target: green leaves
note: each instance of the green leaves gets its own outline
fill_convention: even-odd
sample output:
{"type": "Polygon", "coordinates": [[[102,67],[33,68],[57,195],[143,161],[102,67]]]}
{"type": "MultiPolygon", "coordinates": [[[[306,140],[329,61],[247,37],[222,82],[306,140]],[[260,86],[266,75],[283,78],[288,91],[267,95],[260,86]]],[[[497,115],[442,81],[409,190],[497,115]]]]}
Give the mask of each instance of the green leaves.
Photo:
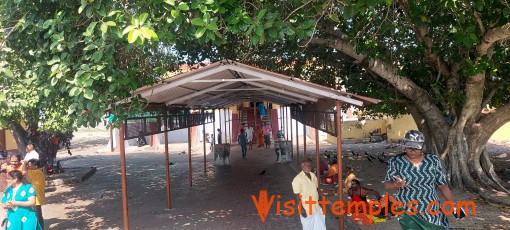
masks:
{"type": "Polygon", "coordinates": [[[96,26],[98,22],[91,22],[84,33],[82,34],[87,37],[91,37],[95,27],[96,26]]]}
{"type": "Polygon", "coordinates": [[[124,29],[122,33],[123,35],[127,33],[128,33],[128,37],[127,39],[129,43],[133,43],[138,41],[139,44],[143,44],[143,43],[145,39],[158,41],[159,39],[158,35],[155,32],[150,26],[147,21],[148,15],[147,13],[143,13],[137,17],[133,15],[131,22],[132,24],[128,26],[124,29]]]}
{"type": "Polygon", "coordinates": [[[189,5],[188,7],[187,3],[183,2],[180,2],[178,6],[179,9],[183,11],[185,11],[189,10],[189,5]]]}

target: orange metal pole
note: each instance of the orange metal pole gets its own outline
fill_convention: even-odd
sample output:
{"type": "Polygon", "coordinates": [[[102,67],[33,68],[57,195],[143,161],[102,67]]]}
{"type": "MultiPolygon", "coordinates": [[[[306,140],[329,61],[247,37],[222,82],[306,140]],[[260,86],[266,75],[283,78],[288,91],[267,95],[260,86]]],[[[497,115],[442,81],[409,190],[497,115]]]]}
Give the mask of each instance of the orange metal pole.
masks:
{"type": "Polygon", "coordinates": [[[286,132],[285,133],[287,142],[289,139],[288,140],[289,134],[288,116],[287,109],[286,107],[284,108],[285,114],[285,128],[286,132]]]}
{"type": "Polygon", "coordinates": [[[228,114],[229,120],[228,125],[229,123],[228,127],[230,139],[229,137],[229,144],[232,144],[232,120],[231,111],[229,107],[228,109],[228,114]]]}
{"type": "Polygon", "coordinates": [[[304,147],[303,155],[303,159],[307,158],[307,150],[306,135],[306,124],[303,123],[303,141],[304,139],[303,143],[304,147]]]}
{"type": "MultiPolygon", "coordinates": [[[[214,108],[213,111],[213,130],[212,135],[213,133],[212,137],[213,137],[211,141],[212,146],[214,146],[216,144],[216,140],[215,140],[217,137],[216,132],[216,128],[215,124],[216,122],[216,118],[215,114],[216,110],[214,108]]],[[[220,127],[221,125],[221,113],[219,117],[220,119],[220,127]]],[[[215,149],[211,150],[214,151],[214,150],[215,149]]],[[[219,109],[218,111],[220,111],[219,109]]]]}
{"type": "Polygon", "coordinates": [[[189,186],[192,187],[192,166],[191,159],[192,161],[191,152],[191,127],[188,127],[188,147],[189,159],[188,172],[189,186]]]}
{"type": "Polygon", "coordinates": [[[294,156],[293,155],[293,131],[292,123],[292,119],[291,117],[289,122],[290,124],[290,130],[291,146],[291,158],[292,160],[294,156]]]}
{"type": "Polygon", "coordinates": [[[298,121],[296,118],[296,148],[297,162],[299,162],[299,132],[298,125],[298,121]]]}
{"type": "MultiPolygon", "coordinates": [[[[338,172],[338,199],[342,204],[343,202],[343,198],[342,194],[343,190],[342,176],[343,172],[342,157],[342,144],[341,129],[342,125],[341,116],[341,110],[342,102],[340,101],[336,101],[336,116],[337,128],[336,132],[337,136],[337,164],[339,169],[338,172]]],[[[340,214],[339,221],[339,229],[342,230],[344,229],[344,216],[340,214]]]]}
{"type": "Polygon", "coordinates": [[[110,131],[109,129],[110,133],[110,142],[111,152],[114,152],[113,141],[113,126],[114,125],[110,124],[110,131]]]}
{"type": "Polygon", "coordinates": [[[170,209],[171,209],[171,194],[170,179],[171,181],[170,172],[170,168],[169,166],[170,162],[169,157],[168,138],[168,119],[166,115],[166,111],[165,110],[164,123],[164,134],[165,142],[164,140],[165,146],[165,152],[166,172],[166,180],[167,200],[167,208],[170,209]]]}
{"type": "MultiPolygon", "coordinates": [[[[320,174],[320,165],[319,150],[320,152],[319,145],[319,132],[318,128],[315,127],[315,131],[316,153],[316,172],[318,180],[318,188],[320,188],[321,175],[320,174]]],[[[315,126],[317,126],[316,115],[314,112],[314,120],[315,126]]]]}
{"type": "Polygon", "coordinates": [[[204,174],[206,174],[206,140],[205,123],[205,118],[204,116],[203,131],[203,145],[204,167],[204,174]]]}
{"type": "Polygon", "coordinates": [[[225,121],[224,128],[223,132],[224,134],[224,140],[223,138],[222,143],[227,143],[227,111],[226,109],[222,110],[224,111],[224,123],[225,121]]]}
{"type": "Polygon", "coordinates": [[[121,169],[121,177],[122,195],[123,213],[123,217],[124,229],[129,229],[129,224],[128,207],[127,186],[126,165],[125,153],[124,138],[124,132],[125,128],[123,123],[119,129],[119,138],[120,142],[119,144],[121,169]]]}

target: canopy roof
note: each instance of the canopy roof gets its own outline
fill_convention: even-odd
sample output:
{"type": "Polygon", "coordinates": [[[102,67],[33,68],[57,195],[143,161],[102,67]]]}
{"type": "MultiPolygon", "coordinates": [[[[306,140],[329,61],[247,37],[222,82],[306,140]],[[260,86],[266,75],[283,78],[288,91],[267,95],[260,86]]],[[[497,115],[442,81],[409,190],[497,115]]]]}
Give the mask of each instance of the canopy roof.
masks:
{"type": "Polygon", "coordinates": [[[265,101],[285,106],[293,104],[302,104],[315,103],[323,100],[334,101],[340,101],[357,106],[361,106],[378,103],[380,100],[349,93],[305,81],[298,78],[287,76],[230,60],[222,60],[201,68],[173,76],[153,85],[140,88],[135,91],[133,95],[139,94],[151,104],[163,104],[168,107],[203,108],[225,108],[246,101],[265,101]]]}

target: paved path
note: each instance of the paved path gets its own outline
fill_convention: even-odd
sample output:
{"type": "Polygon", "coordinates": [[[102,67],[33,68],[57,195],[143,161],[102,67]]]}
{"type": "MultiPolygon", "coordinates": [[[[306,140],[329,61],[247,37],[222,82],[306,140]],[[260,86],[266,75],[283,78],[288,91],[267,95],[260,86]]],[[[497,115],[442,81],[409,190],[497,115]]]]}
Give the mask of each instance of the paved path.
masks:
{"type": "MultiPolygon", "coordinates": [[[[284,164],[275,163],[274,149],[256,149],[248,151],[247,159],[242,159],[238,145],[233,146],[230,166],[217,166],[212,163],[213,154],[207,153],[207,168],[204,174],[202,145],[193,146],[193,186],[189,187],[188,174],[188,155],[178,153],[188,149],[186,144],[172,144],[170,150],[172,183],[172,210],[166,209],[165,159],[162,148],[156,150],[145,147],[130,147],[127,152],[129,211],[130,225],[131,229],[301,229],[299,218],[295,216],[276,215],[276,204],[273,205],[265,222],[261,221],[250,195],[258,195],[260,189],[267,189],[269,194],[280,195],[281,203],[294,198],[290,182],[298,171],[299,166],[297,162],[284,164]],[[266,174],[259,175],[264,169],[266,174]]],[[[74,186],[60,186],[47,188],[47,204],[42,207],[47,227],[54,229],[119,229],[123,227],[119,157],[119,153],[97,153],[95,148],[77,150],[76,156],[63,162],[64,168],[96,166],[98,171],[89,179],[74,186]]],[[[491,206],[477,199],[475,195],[454,190],[457,199],[477,201],[478,212],[476,217],[469,218],[459,223],[453,220],[449,222],[454,226],[469,229],[504,229],[510,222],[510,214],[507,209],[491,206]]],[[[362,158],[344,157],[344,165],[354,166],[356,175],[362,179],[363,185],[385,192],[381,182],[385,174],[385,164],[370,163],[362,158]]],[[[376,154],[385,149],[386,143],[365,145],[347,144],[343,146],[344,153],[352,150],[359,152],[367,151],[371,154],[376,154]]],[[[400,229],[396,217],[387,222],[370,226],[356,226],[346,218],[345,229],[400,229]]],[[[338,220],[327,216],[327,229],[337,229],[338,220]]],[[[313,160],[315,146],[309,143],[308,154],[313,160]]],[[[335,148],[335,146],[321,143],[321,150],[335,148]]]]}
{"type": "MultiPolygon", "coordinates": [[[[230,166],[219,166],[212,164],[213,154],[207,154],[207,170],[204,174],[203,163],[203,152],[199,145],[193,148],[193,186],[189,187],[188,174],[188,155],[176,153],[178,148],[185,149],[185,145],[173,147],[171,171],[172,210],[166,209],[166,198],[164,156],[161,150],[149,152],[147,148],[129,149],[127,155],[129,210],[130,228],[136,229],[302,229],[298,216],[276,215],[276,199],[264,223],[262,222],[250,195],[258,197],[260,189],[267,189],[269,194],[281,195],[280,200],[283,208],[283,202],[294,199],[291,182],[297,171],[289,163],[283,164],[275,162],[274,149],[257,148],[248,151],[247,159],[242,159],[238,145],[233,146],[230,166]],[[264,170],[264,175],[258,175],[264,170]]],[[[107,153],[75,158],[63,161],[64,167],[97,166],[96,174],[84,182],[73,187],[63,187],[64,191],[48,192],[47,205],[42,206],[47,226],[58,229],[81,228],[123,228],[119,160],[119,155],[107,153]],[[67,206],[63,211],[58,211],[62,205],[67,206]]],[[[328,229],[336,229],[338,221],[328,216],[328,229]]]]}

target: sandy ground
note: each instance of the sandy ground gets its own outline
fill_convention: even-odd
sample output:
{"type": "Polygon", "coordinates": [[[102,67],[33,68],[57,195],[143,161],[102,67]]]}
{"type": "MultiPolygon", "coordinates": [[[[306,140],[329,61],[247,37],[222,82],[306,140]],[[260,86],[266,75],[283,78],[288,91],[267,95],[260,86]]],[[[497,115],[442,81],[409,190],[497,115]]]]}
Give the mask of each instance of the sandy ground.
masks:
{"type": "MultiPolygon", "coordinates": [[[[107,146],[109,133],[101,130],[83,130],[76,133],[72,141],[72,150],[73,156],[69,156],[66,151],[60,151],[57,158],[61,160],[63,167],[89,167],[94,166],[98,168],[98,173],[91,178],[95,183],[84,183],[71,186],[65,186],[48,187],[46,191],[47,203],[42,207],[47,227],[51,229],[103,229],[118,228],[108,222],[115,218],[115,222],[122,221],[122,215],[114,215],[104,212],[98,203],[105,201],[104,205],[109,205],[109,198],[119,196],[121,188],[113,189],[107,185],[120,181],[120,176],[117,171],[112,169],[118,168],[120,158],[118,152],[111,153],[107,146]],[[109,171],[115,173],[103,174],[99,172],[109,171]],[[73,228],[73,219],[80,219],[80,222],[76,221],[73,228]]],[[[373,162],[368,162],[365,157],[354,157],[347,154],[350,150],[360,153],[366,152],[374,155],[379,155],[384,151],[389,156],[394,155],[400,152],[399,148],[387,148],[389,144],[381,143],[374,143],[370,144],[347,144],[342,147],[345,154],[344,165],[353,165],[356,176],[361,179],[363,186],[373,188],[382,193],[386,192],[381,183],[385,175],[386,165],[377,161],[373,162]]],[[[468,229],[506,229],[510,224],[510,208],[497,206],[486,203],[473,194],[461,191],[453,191],[457,199],[474,200],[477,204],[477,215],[459,222],[452,220],[452,226],[468,229]]],[[[489,143],[487,147],[493,160],[496,171],[505,182],[510,186],[510,143],[489,143]]],[[[154,149],[146,146],[142,148],[132,147],[127,148],[127,157],[133,159],[141,154],[155,153],[163,156],[164,148],[154,149]]],[[[187,155],[178,153],[187,150],[187,144],[172,144],[169,151],[174,153],[171,161],[178,162],[187,162],[187,155]]],[[[146,178],[142,170],[134,172],[128,169],[128,177],[129,183],[135,183],[130,180],[149,180],[152,178],[146,178]]],[[[367,227],[373,229],[393,229],[399,225],[394,220],[389,222],[367,227]]],[[[200,158],[202,153],[202,145],[193,146],[193,158],[200,158]]],[[[314,154],[315,144],[311,141],[308,145],[308,154],[315,159],[314,154]]],[[[321,151],[333,150],[335,146],[325,143],[321,143],[321,151]]],[[[164,187],[164,181],[156,181],[153,186],[164,187]]],[[[182,172],[180,176],[185,176],[186,172],[182,172]]],[[[156,219],[159,213],[153,213],[156,219]]],[[[116,206],[121,200],[116,200],[116,206]]]]}

